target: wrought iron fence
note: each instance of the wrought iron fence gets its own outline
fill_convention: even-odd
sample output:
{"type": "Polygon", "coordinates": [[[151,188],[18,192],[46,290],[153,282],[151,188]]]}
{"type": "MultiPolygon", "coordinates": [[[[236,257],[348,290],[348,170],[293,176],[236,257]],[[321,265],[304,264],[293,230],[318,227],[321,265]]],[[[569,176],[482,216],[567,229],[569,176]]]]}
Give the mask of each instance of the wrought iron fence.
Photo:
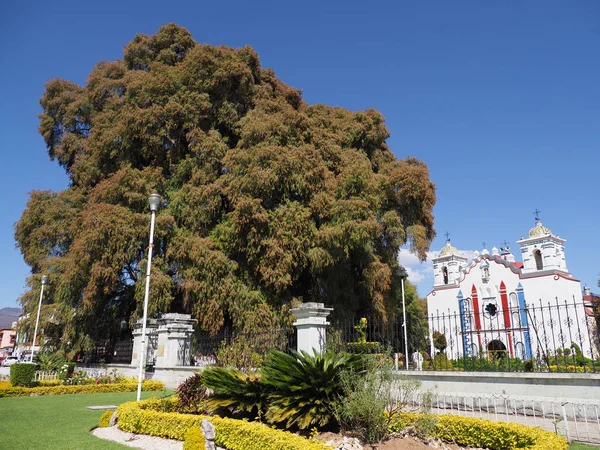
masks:
{"type": "Polygon", "coordinates": [[[326,345],[328,349],[338,352],[343,351],[351,351],[373,353],[405,353],[404,337],[404,333],[402,320],[395,317],[391,317],[386,320],[379,318],[364,318],[358,319],[333,321],[327,331],[327,336],[326,345]],[[360,345],[362,341],[365,345],[360,345]]]}
{"type": "Polygon", "coordinates": [[[545,301],[540,300],[536,303],[510,306],[497,304],[493,298],[483,300],[479,303],[474,303],[469,299],[462,300],[457,310],[437,311],[430,312],[428,319],[429,329],[429,361],[425,362],[424,368],[436,370],[498,371],[538,371],[583,373],[600,371],[598,321],[596,310],[576,301],[545,301]]]}
{"type": "Polygon", "coordinates": [[[297,343],[297,338],[295,329],[291,328],[268,330],[263,332],[249,333],[236,332],[228,328],[225,328],[214,335],[206,334],[195,334],[192,339],[191,350],[192,365],[198,366],[217,363],[217,358],[220,351],[227,347],[232,348],[237,347],[241,351],[250,351],[264,357],[271,350],[276,350],[287,351],[291,349],[296,349],[297,343]]]}

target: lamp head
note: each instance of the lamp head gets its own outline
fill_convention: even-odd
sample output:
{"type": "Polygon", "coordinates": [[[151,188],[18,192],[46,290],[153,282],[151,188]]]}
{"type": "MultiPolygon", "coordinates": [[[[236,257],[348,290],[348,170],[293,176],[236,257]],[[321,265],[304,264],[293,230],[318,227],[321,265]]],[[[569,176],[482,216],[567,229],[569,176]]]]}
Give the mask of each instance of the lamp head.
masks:
{"type": "Polygon", "coordinates": [[[400,266],[399,273],[400,278],[406,280],[408,276],[408,274],[405,268],[400,266]]]}
{"type": "Polygon", "coordinates": [[[41,284],[44,285],[47,283],[47,277],[46,275],[42,275],[41,280],[41,284]]]}
{"type": "Polygon", "coordinates": [[[149,202],[150,210],[154,212],[156,212],[157,211],[160,204],[161,198],[159,194],[151,194],[149,197],[149,202]]]}

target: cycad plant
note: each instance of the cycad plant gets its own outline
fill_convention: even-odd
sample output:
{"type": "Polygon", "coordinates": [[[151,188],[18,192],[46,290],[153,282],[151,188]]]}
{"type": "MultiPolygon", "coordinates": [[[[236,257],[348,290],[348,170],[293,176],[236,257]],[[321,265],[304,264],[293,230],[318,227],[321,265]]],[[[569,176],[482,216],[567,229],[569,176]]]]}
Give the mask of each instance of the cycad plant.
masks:
{"type": "Polygon", "coordinates": [[[363,357],[359,355],[337,355],[329,352],[320,354],[315,351],[312,355],[306,352],[293,352],[289,354],[274,350],[262,367],[262,383],[269,388],[267,419],[273,423],[282,423],[286,428],[297,427],[302,430],[313,426],[324,427],[335,423],[336,411],[343,393],[343,389],[340,378],[341,373],[348,370],[359,371],[363,368],[363,357]]]}
{"type": "Polygon", "coordinates": [[[212,390],[213,394],[208,398],[207,407],[213,411],[226,410],[230,415],[248,417],[252,419],[263,417],[266,411],[267,397],[266,387],[262,384],[260,375],[256,374],[246,374],[238,370],[230,368],[214,367],[203,370],[202,374],[202,380],[205,386],[212,390]]]}

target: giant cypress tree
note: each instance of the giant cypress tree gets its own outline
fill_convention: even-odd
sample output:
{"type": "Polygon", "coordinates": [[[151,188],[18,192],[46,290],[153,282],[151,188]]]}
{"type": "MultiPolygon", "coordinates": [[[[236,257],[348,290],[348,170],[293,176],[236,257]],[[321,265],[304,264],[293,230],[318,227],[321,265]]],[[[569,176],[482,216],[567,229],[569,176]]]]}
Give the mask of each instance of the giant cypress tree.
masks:
{"type": "Polygon", "coordinates": [[[26,311],[34,311],[41,272],[50,275],[45,317],[53,318],[45,327],[63,347],[78,350],[117,333],[120,320],[140,317],[149,223],[147,196],[156,190],[165,202],[158,215],[149,313],[180,311],[192,312],[204,330],[214,332],[225,324],[247,330],[272,326],[285,318],[287,309],[298,301],[320,301],[337,308],[337,313],[384,315],[398,308],[399,291],[397,248],[407,243],[423,259],[434,235],[432,210],[436,195],[425,164],[413,158],[397,160],[385,144],[389,134],[382,117],[375,109],[358,112],[322,105],[307,105],[299,92],[277,79],[272,70],[261,68],[257,54],[249,47],[238,49],[197,44],[186,29],[170,23],[152,36],[138,35],[125,47],[123,60],[98,63],[83,87],[60,78],[49,81],[41,101],[40,129],[50,157],[66,169],[71,186],[63,192],[34,191],[16,228],[16,241],[32,271],[29,290],[21,300],[26,311]]]}

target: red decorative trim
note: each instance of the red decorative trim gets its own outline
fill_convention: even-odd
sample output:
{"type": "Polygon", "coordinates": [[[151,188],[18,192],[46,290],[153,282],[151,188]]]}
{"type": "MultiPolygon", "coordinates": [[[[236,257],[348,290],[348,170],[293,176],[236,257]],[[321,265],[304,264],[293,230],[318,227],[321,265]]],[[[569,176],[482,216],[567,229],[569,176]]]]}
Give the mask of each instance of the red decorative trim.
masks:
{"type": "Polygon", "coordinates": [[[556,274],[555,274],[553,278],[555,279],[553,280],[559,280],[560,278],[560,276],[556,274]]]}

